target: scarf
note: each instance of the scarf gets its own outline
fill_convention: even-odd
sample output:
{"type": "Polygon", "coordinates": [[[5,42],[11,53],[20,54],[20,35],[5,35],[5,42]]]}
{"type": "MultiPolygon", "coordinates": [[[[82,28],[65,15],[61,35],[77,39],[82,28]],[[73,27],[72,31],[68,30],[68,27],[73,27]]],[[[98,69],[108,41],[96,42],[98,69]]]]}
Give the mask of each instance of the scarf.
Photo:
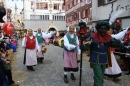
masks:
{"type": "Polygon", "coordinates": [[[101,43],[111,42],[110,41],[111,37],[112,39],[111,35],[107,34],[107,33],[103,36],[102,37],[98,31],[97,33],[93,33],[92,35],[92,39],[93,38],[97,41],[101,43]]]}

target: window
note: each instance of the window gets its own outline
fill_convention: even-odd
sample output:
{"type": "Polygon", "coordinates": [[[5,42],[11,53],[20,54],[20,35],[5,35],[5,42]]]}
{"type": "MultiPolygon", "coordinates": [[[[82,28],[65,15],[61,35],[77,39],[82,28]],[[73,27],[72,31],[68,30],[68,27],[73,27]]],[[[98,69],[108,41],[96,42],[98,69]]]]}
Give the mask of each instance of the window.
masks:
{"type": "Polygon", "coordinates": [[[70,16],[70,21],[72,21],[72,16],[70,16]]]}
{"type": "Polygon", "coordinates": [[[83,17],[84,19],[86,17],[85,12],[85,11],[84,9],[82,13],[83,17]]]}
{"type": "Polygon", "coordinates": [[[74,5],[78,4],[77,3],[77,0],[74,0],[74,5]]]}
{"type": "Polygon", "coordinates": [[[72,1],[70,4],[70,8],[72,8],[72,1]]]}
{"type": "Polygon", "coordinates": [[[34,9],[34,3],[35,5],[34,1],[31,1],[31,9],[34,9]]]}
{"type": "Polygon", "coordinates": [[[46,3],[44,3],[44,9],[48,9],[48,4],[46,3]]]}
{"type": "Polygon", "coordinates": [[[117,1],[115,0],[98,0],[98,6],[100,6],[111,3],[112,2],[117,1]]]}
{"type": "Polygon", "coordinates": [[[30,20],[49,20],[49,15],[30,15],[30,20]]]}
{"type": "Polygon", "coordinates": [[[36,3],[36,9],[39,9],[39,3],[36,3]]]}
{"type": "Polygon", "coordinates": [[[36,3],[36,9],[48,9],[48,4],[46,3],[41,3],[43,2],[39,3],[36,3]]]}
{"type": "Polygon", "coordinates": [[[40,3],[40,5],[39,9],[44,9],[44,4],[42,3],[40,3]]]}
{"type": "Polygon", "coordinates": [[[59,10],[59,4],[54,4],[54,10],[59,10]]]}
{"type": "Polygon", "coordinates": [[[63,4],[62,6],[62,10],[65,10],[65,6],[63,4]]]}
{"type": "Polygon", "coordinates": [[[107,4],[113,1],[116,1],[114,0],[104,0],[104,4],[107,4]]]}
{"type": "Polygon", "coordinates": [[[92,8],[89,8],[89,15],[92,15],[92,8]]]}

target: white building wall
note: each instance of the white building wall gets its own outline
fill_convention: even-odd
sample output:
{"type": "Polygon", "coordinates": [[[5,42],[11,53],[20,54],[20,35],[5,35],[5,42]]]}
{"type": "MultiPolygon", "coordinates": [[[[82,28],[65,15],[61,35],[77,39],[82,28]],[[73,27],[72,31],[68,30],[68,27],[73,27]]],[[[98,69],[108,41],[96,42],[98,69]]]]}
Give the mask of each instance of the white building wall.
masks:
{"type": "Polygon", "coordinates": [[[55,27],[59,30],[57,31],[62,30],[66,30],[66,22],[64,21],[47,21],[49,20],[40,21],[36,20],[38,21],[25,21],[25,28],[28,29],[29,29],[29,28],[34,30],[35,31],[39,30],[37,29],[40,28],[44,31],[48,30],[47,29],[51,24],[51,22],[53,22],[55,27]]]}
{"type": "Polygon", "coordinates": [[[130,27],[130,18],[126,19],[123,19],[122,22],[122,28],[125,28],[130,27]]]}
{"type": "Polygon", "coordinates": [[[28,19],[29,21],[31,12],[29,11],[32,11],[31,8],[30,0],[28,1],[29,0],[24,0],[24,19],[28,19]]]}
{"type": "MultiPolygon", "coordinates": [[[[99,6],[98,8],[98,0],[92,0],[92,21],[96,21],[101,20],[109,19],[109,14],[111,13],[112,7],[111,9],[112,4],[108,4],[103,6],[99,6]]],[[[114,2],[113,7],[113,11],[115,12],[118,6],[119,9],[122,7],[126,8],[124,7],[128,5],[130,5],[130,4],[130,0],[116,0],[118,1],[114,2]]],[[[130,6],[129,6],[128,10],[129,8],[129,10],[126,11],[119,17],[130,16],[130,10],[130,6]]]]}
{"type": "MultiPolygon", "coordinates": [[[[52,10],[53,10],[50,14],[50,10],[49,12],[50,8],[49,5],[50,3],[51,5],[50,0],[38,1],[41,2],[47,2],[48,4],[48,9],[47,10],[43,10],[35,9],[34,13],[32,9],[31,10],[31,5],[30,0],[28,1],[24,1],[24,7],[25,11],[23,12],[25,13],[24,16],[25,20],[30,20],[30,15],[49,15],[49,17],[50,19],[48,20],[52,20],[52,15],[57,15],[55,14],[60,13],[60,10],[55,10],[53,9],[53,5],[51,9],[52,10]],[[27,11],[26,12],[26,10],[27,10],[27,11]]],[[[62,0],[60,1],[56,1],[52,0],[52,4],[58,4],[59,3],[60,4],[59,9],[61,9],[62,13],[59,15],[65,16],[65,13],[63,9],[62,11],[62,7],[63,1],[62,0]]],[[[34,0],[32,1],[37,1],[35,0],[34,0]]]]}

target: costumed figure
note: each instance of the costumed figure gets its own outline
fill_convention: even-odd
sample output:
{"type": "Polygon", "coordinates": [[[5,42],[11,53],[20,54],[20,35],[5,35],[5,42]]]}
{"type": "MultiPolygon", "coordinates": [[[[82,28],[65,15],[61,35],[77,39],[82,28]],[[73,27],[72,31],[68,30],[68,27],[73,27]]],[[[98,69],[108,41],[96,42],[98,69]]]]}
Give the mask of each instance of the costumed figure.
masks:
{"type": "Polygon", "coordinates": [[[74,72],[77,72],[78,70],[77,53],[77,51],[79,55],[80,54],[79,43],[79,41],[77,35],[75,34],[76,30],[77,29],[73,26],[75,25],[70,25],[72,26],[68,27],[68,32],[64,37],[64,50],[63,54],[64,68],[64,82],[67,83],[69,82],[67,76],[67,72],[71,72],[71,79],[74,80],[76,79],[74,75],[74,72]]]}
{"type": "MultiPolygon", "coordinates": [[[[126,52],[128,49],[127,48],[129,40],[130,31],[130,27],[129,27],[127,32],[122,40],[122,42],[125,44],[123,45],[127,47],[122,47],[121,49],[121,53],[126,53],[126,52]]],[[[122,71],[127,71],[128,69],[128,58],[125,57],[128,57],[124,54],[122,54],[120,55],[122,60],[123,60],[123,66],[122,71]]],[[[129,75],[129,74],[128,73],[128,75],[129,75]]]]}
{"type": "Polygon", "coordinates": [[[28,32],[28,36],[27,34],[25,38],[24,36],[22,43],[22,47],[26,48],[25,49],[24,58],[24,63],[27,67],[28,70],[35,71],[33,67],[33,66],[37,65],[37,59],[36,55],[36,51],[37,49],[39,53],[40,50],[37,39],[34,35],[33,37],[33,33],[32,29],[29,29],[28,32]]]}
{"type": "Polygon", "coordinates": [[[36,35],[37,41],[38,39],[38,44],[40,48],[40,52],[37,52],[37,62],[39,63],[43,63],[44,56],[41,49],[42,49],[42,47],[44,40],[43,35],[40,28],[39,27],[38,32],[36,35]]]}
{"type": "Polygon", "coordinates": [[[97,23],[95,27],[97,30],[97,32],[93,34],[92,33],[91,41],[84,45],[82,45],[80,46],[82,50],[82,51],[89,50],[90,50],[90,60],[89,58],[90,65],[93,70],[94,75],[93,80],[94,78],[94,85],[92,86],[103,86],[104,82],[103,77],[104,79],[104,74],[106,67],[111,67],[112,65],[111,61],[110,48],[111,47],[117,48],[117,47],[121,46],[121,42],[120,41],[113,38],[108,34],[107,33],[107,32],[110,28],[110,26],[108,22],[106,21],[101,21],[97,22],[97,23]]]}
{"type": "MultiPolygon", "coordinates": [[[[115,81],[119,81],[121,80],[117,78],[121,76],[121,72],[122,72],[117,62],[113,52],[114,52],[115,49],[111,47],[110,49],[111,51],[111,57],[112,63],[112,67],[106,69],[105,71],[105,75],[109,77],[109,78],[113,78],[113,81],[117,82],[115,81]]],[[[128,29],[125,30],[119,33],[114,35],[113,33],[112,35],[112,30],[111,28],[108,32],[108,34],[109,34],[114,38],[118,40],[121,40],[127,32],[128,29]]]]}
{"type": "Polygon", "coordinates": [[[44,55],[43,55],[46,51],[47,50],[43,44],[44,43],[44,39],[46,39],[51,38],[54,33],[53,32],[47,33],[43,33],[41,32],[41,28],[39,28],[38,31],[38,33],[34,34],[36,37],[37,38],[40,51],[41,52],[37,52],[37,61],[41,63],[43,63],[44,55]]]}
{"type": "Polygon", "coordinates": [[[130,54],[129,56],[130,52],[130,26],[128,29],[128,33],[126,35],[124,43],[125,41],[124,45],[125,43],[124,49],[126,50],[124,50],[126,54],[125,56],[124,54],[124,58],[122,58],[124,61],[124,66],[125,64],[127,71],[128,69],[128,73],[126,73],[126,75],[130,75],[130,54]]]}

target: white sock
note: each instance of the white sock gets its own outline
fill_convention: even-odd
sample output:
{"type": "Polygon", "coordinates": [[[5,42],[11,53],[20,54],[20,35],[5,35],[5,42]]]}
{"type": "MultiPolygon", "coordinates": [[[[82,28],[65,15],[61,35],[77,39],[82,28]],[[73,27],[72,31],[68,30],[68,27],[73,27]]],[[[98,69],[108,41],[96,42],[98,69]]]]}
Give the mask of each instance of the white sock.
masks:
{"type": "Polygon", "coordinates": [[[70,72],[74,74],[74,72],[72,71],[70,72]]]}
{"type": "Polygon", "coordinates": [[[67,72],[64,71],[64,75],[67,75],[67,72]]]}

